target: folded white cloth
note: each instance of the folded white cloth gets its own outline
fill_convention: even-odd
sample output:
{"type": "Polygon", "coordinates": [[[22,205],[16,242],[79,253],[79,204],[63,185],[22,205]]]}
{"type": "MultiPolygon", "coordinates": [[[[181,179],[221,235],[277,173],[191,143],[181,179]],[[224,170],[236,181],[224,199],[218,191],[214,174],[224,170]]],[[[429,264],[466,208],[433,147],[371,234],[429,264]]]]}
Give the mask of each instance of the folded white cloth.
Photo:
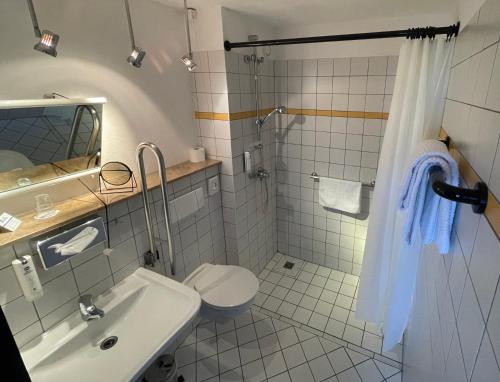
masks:
{"type": "Polygon", "coordinates": [[[433,191],[429,178],[430,171],[442,171],[444,182],[454,186],[458,186],[459,180],[458,166],[443,143],[436,140],[428,140],[421,143],[414,152],[414,159],[407,171],[400,193],[399,208],[408,212],[403,233],[404,239],[410,246],[414,243],[419,229],[424,245],[434,242],[441,253],[448,253],[450,245],[450,238],[456,207],[456,202],[442,198],[433,191]]]}
{"type": "Polygon", "coordinates": [[[361,182],[356,182],[330,178],[320,177],[319,194],[319,204],[324,207],[347,212],[349,213],[356,214],[361,211],[361,182]]]}

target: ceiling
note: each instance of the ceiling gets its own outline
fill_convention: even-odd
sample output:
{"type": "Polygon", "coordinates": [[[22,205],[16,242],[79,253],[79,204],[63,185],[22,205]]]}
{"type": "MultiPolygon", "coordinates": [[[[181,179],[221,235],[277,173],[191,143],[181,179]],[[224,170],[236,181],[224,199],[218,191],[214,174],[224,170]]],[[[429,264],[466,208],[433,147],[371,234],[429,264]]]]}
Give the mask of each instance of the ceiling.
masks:
{"type": "MultiPolygon", "coordinates": [[[[335,22],[346,22],[359,20],[393,18],[432,14],[448,14],[452,16],[457,15],[457,0],[202,0],[205,4],[211,2],[242,13],[257,17],[263,21],[280,26],[292,24],[296,25],[321,24],[335,22]]],[[[183,5],[183,0],[156,0],[169,5],[178,7],[183,5]]],[[[188,0],[188,5],[198,2],[200,0],[188,0]]]]}

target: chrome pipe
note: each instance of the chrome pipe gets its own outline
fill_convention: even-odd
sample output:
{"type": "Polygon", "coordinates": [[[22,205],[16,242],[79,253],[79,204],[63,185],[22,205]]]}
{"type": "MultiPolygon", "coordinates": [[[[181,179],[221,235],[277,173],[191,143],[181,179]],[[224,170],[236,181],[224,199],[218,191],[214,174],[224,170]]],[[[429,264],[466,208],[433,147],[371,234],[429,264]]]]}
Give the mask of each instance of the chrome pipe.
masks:
{"type": "Polygon", "coordinates": [[[37,19],[36,13],[34,7],[32,0],[27,0],[27,3],[32,22],[34,31],[36,37],[40,38],[42,36],[37,19]]]}
{"type": "Polygon", "coordinates": [[[130,9],[129,0],[124,0],[126,12],[128,23],[129,34],[131,46],[131,47],[133,51],[136,47],[135,42],[135,38],[133,29],[132,25],[130,9]]]}
{"type": "Polygon", "coordinates": [[[146,265],[154,265],[155,261],[154,256],[158,254],[157,252],[152,229],[151,216],[148,191],[146,174],[145,172],[143,155],[145,149],[150,149],[156,157],[159,169],[160,183],[167,236],[171,275],[175,275],[175,262],[173,250],[171,229],[170,225],[168,197],[167,188],[167,184],[165,172],[165,161],[160,149],[154,144],[150,142],[142,142],[137,146],[136,153],[136,157],[139,168],[144,209],[147,227],[149,244],[150,248],[149,254],[151,255],[152,263],[146,265]]]}
{"type": "Polygon", "coordinates": [[[92,117],[92,121],[93,125],[90,138],[86,149],[85,156],[91,155],[95,148],[97,142],[98,136],[101,126],[100,119],[99,115],[97,111],[93,106],[87,105],[79,105],[75,110],[69,139],[66,151],[66,159],[70,159],[72,154],[80,126],[82,117],[85,110],[89,111],[92,117]]]}
{"type": "Polygon", "coordinates": [[[72,123],[70,134],[66,151],[66,159],[70,159],[74,148],[74,146],[78,132],[82,117],[85,106],[84,105],[80,105],[76,107],[72,123]]]}
{"type": "Polygon", "coordinates": [[[93,126],[87,147],[85,155],[86,156],[92,155],[94,152],[95,148],[99,135],[99,134],[101,127],[101,123],[99,115],[96,109],[92,106],[88,106],[87,109],[90,113],[92,117],[93,126]]]}

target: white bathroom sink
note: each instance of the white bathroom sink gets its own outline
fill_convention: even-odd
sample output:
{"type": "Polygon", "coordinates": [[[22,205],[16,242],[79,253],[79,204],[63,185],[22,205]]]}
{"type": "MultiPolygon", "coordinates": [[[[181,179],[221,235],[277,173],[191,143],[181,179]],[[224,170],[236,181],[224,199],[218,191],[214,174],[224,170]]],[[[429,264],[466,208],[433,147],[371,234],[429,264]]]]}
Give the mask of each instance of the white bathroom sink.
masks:
{"type": "Polygon", "coordinates": [[[82,320],[79,312],[74,313],[61,323],[28,344],[20,351],[33,382],[46,381],[56,382],[61,381],[131,381],[138,377],[149,365],[159,355],[175,340],[177,334],[193,320],[199,311],[201,300],[199,294],[187,286],[143,268],[139,268],[131,275],[95,300],[95,305],[105,311],[105,316],[98,320],[86,322],[82,320]],[[115,336],[119,338],[114,346],[106,350],[101,350],[100,346],[103,340],[111,336],[115,336]]]}

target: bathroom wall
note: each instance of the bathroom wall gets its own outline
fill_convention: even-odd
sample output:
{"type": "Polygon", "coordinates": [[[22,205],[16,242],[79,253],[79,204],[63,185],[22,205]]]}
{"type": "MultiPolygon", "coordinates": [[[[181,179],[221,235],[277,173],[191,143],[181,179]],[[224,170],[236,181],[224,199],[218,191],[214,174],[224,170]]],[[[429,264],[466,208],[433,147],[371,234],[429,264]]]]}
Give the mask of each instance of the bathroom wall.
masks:
{"type": "MultiPolygon", "coordinates": [[[[0,302],[19,348],[59,322],[77,309],[78,295],[89,293],[95,296],[103,293],[130,274],[143,264],[142,256],[148,248],[148,241],[141,196],[138,196],[111,206],[107,211],[100,213],[107,223],[109,246],[113,250],[108,256],[103,253],[104,245],[93,248],[47,271],[43,270],[37,254],[34,258],[44,290],[44,296],[33,303],[25,301],[10,262],[16,257],[34,253],[33,248],[28,241],[19,242],[13,246],[0,248],[0,302]]],[[[203,262],[226,264],[226,259],[220,191],[212,197],[207,195],[207,179],[218,174],[218,166],[214,166],[168,185],[170,200],[200,187],[204,189],[206,199],[204,208],[192,215],[176,223],[172,227],[177,272],[174,278],[180,281],[203,262]]],[[[159,188],[152,191],[153,206],[152,210],[153,224],[159,252],[161,257],[154,270],[162,274],[170,275],[165,229],[159,188]]]]}
{"type": "Polygon", "coordinates": [[[368,184],[375,180],[379,153],[391,99],[397,63],[397,56],[379,57],[341,58],[275,61],[275,103],[287,105],[289,109],[288,115],[280,116],[276,127],[277,153],[277,186],[278,250],[283,253],[359,276],[368,221],[369,202],[372,191],[371,187],[362,187],[362,213],[355,215],[322,209],[318,202],[318,184],[309,177],[315,171],[319,176],[363,182],[368,184]]]}
{"type": "MultiPolygon", "coordinates": [[[[4,35],[16,36],[2,42],[3,50],[8,53],[0,56],[0,99],[20,99],[41,98],[45,93],[57,92],[69,97],[105,96],[109,103],[104,106],[103,125],[103,161],[119,160],[136,169],[135,148],[139,142],[148,140],[158,144],[166,157],[167,165],[172,165],[188,159],[187,149],[196,144],[196,133],[192,116],[192,105],[189,86],[189,74],[179,59],[187,52],[182,9],[170,7],[151,0],[131,2],[131,11],[137,44],[148,52],[142,68],[137,70],[126,62],[130,47],[124,4],[122,0],[101,1],[97,0],[76,1],[46,0],[35,3],[40,26],[61,34],[57,59],[32,50],[36,40],[33,32],[26,2],[15,0],[0,1],[1,29],[4,35]]],[[[151,171],[157,166],[147,154],[147,168],[151,171]]]]}
{"type": "MultiPolygon", "coordinates": [[[[219,51],[195,52],[195,59],[200,67],[193,76],[193,95],[199,132],[199,142],[207,151],[209,157],[221,160],[221,187],[228,262],[247,267],[256,273],[260,272],[268,261],[276,252],[276,230],[275,151],[272,118],[263,130],[263,146],[262,154],[254,147],[257,141],[257,131],[255,120],[254,84],[251,66],[245,62],[242,54],[219,51]],[[272,174],[265,182],[245,175],[243,165],[243,151],[249,151],[253,153],[255,169],[260,165],[272,174]]],[[[261,117],[274,103],[274,88],[273,65],[271,60],[267,59],[259,67],[259,78],[261,89],[261,117]]]]}
{"type": "MultiPolygon", "coordinates": [[[[460,204],[456,217],[450,254],[442,256],[431,246],[422,255],[413,310],[404,345],[404,382],[428,380],[433,381],[500,381],[500,288],[499,284],[500,266],[500,242],[484,215],[474,214],[469,206],[460,204]]],[[[500,53],[499,49],[500,27],[500,5],[498,1],[488,0],[474,16],[469,24],[457,37],[443,123],[443,127],[457,144],[461,152],[477,173],[488,185],[495,198],[500,199],[500,53]]]]}

